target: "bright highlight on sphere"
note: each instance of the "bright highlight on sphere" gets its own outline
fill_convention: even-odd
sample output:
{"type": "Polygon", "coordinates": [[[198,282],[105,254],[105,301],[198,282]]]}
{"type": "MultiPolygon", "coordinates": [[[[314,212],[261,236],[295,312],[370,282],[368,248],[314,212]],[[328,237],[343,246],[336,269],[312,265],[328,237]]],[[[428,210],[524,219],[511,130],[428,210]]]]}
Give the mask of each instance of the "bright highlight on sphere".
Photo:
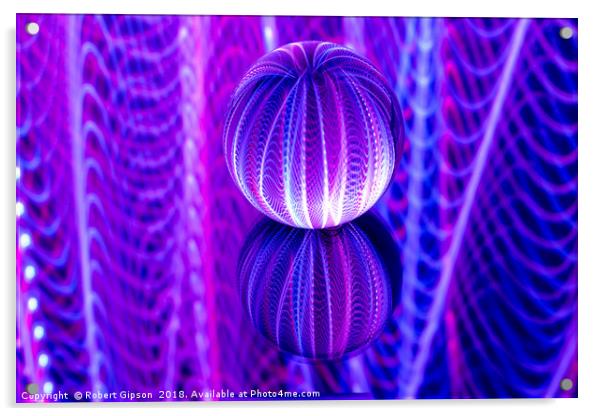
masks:
{"type": "Polygon", "coordinates": [[[371,208],[385,191],[395,169],[396,149],[403,137],[403,125],[399,103],[384,77],[374,65],[348,48],[331,43],[311,41],[288,44],[265,55],[246,73],[234,93],[225,123],[224,142],[227,165],[234,180],[249,201],[264,214],[279,222],[300,228],[324,228],[336,226],[353,220],[371,208]]]}

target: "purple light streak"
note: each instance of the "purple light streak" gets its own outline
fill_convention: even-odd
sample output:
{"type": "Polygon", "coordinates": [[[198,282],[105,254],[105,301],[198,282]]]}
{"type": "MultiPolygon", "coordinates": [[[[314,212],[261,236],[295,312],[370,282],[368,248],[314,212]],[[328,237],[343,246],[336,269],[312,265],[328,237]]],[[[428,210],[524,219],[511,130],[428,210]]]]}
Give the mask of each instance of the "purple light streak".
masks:
{"type": "Polygon", "coordinates": [[[506,99],[510,83],[529,23],[529,19],[519,19],[509,46],[510,50],[508,58],[505,63],[490,114],[487,120],[483,139],[476,156],[475,166],[468,183],[460,213],[453,232],[451,245],[448,253],[444,259],[439,289],[435,297],[427,319],[427,326],[421,337],[421,349],[414,363],[414,376],[411,380],[408,387],[408,396],[414,397],[424,375],[424,369],[434,334],[440,324],[443,307],[447,297],[448,289],[454,268],[463,240],[464,234],[474,202],[492,143],[503,105],[506,99]]]}

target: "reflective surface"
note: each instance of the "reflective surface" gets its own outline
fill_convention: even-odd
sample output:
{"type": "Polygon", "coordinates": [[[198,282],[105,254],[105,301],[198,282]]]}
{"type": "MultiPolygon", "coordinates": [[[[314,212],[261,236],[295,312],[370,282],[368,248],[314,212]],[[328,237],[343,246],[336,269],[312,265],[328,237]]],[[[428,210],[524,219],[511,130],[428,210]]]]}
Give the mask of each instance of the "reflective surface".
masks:
{"type": "MultiPolygon", "coordinates": [[[[322,231],[291,228],[266,219],[257,225],[247,238],[239,260],[239,274],[242,301],[256,329],[284,351],[304,357],[322,359],[336,359],[365,347],[379,335],[392,310],[392,279],[401,280],[401,276],[390,272],[399,271],[399,254],[391,250],[380,253],[375,243],[391,240],[385,227],[375,216],[368,216],[337,228],[322,231]]],[[[399,287],[401,282],[395,282],[395,287],[399,287]]]]}

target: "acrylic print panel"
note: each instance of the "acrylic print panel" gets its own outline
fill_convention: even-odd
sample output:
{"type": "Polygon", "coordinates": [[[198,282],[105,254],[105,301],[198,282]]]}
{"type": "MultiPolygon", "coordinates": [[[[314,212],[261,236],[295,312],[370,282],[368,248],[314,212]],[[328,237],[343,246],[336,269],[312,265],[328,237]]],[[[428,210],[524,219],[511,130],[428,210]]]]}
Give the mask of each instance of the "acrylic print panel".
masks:
{"type": "Polygon", "coordinates": [[[92,401],[391,399],[577,397],[577,20],[561,19],[209,16],[17,15],[17,208],[17,305],[16,398],[17,402],[92,401]]]}

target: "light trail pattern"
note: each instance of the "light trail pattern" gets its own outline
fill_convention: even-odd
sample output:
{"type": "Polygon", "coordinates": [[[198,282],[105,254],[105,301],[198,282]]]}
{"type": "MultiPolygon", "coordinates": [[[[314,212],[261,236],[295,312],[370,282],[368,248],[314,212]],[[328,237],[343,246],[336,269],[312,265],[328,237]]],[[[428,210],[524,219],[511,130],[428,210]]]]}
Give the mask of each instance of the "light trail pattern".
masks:
{"type": "Polygon", "coordinates": [[[17,401],[33,383],[39,392],[204,389],[319,390],[322,398],[426,398],[577,397],[577,66],[578,21],[570,19],[536,19],[184,16],[17,15],[16,144],[17,401]],[[369,252],[398,259],[390,273],[391,310],[381,332],[367,345],[336,360],[302,360],[282,351],[255,328],[241,299],[237,263],[245,241],[257,241],[252,228],[265,217],[249,203],[230,175],[222,139],[229,105],[242,77],[260,58],[280,46],[301,41],[317,41],[343,45],[375,66],[399,102],[405,129],[389,185],[371,210],[385,229],[369,252]],[[32,20],[39,24],[39,33],[30,36],[24,27],[32,20]]]}

